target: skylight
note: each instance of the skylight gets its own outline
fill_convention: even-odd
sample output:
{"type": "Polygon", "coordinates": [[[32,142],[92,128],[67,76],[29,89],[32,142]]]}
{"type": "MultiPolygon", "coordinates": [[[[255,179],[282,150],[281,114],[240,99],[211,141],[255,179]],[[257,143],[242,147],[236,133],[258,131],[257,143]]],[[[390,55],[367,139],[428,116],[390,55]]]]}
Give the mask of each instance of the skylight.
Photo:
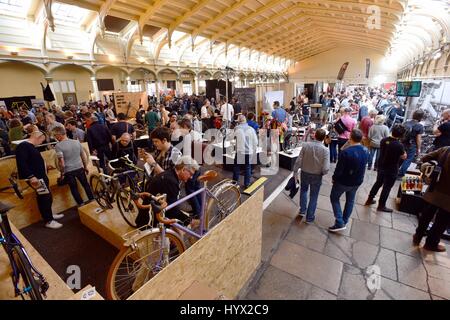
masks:
{"type": "Polygon", "coordinates": [[[8,14],[12,14],[16,16],[26,16],[26,15],[31,3],[31,0],[0,0],[0,12],[3,12],[8,14]]]}
{"type": "Polygon", "coordinates": [[[77,25],[79,26],[88,13],[90,11],[76,6],[74,6],[61,3],[54,3],[52,6],[52,13],[54,17],[56,23],[64,24],[69,25],[77,25]]]}

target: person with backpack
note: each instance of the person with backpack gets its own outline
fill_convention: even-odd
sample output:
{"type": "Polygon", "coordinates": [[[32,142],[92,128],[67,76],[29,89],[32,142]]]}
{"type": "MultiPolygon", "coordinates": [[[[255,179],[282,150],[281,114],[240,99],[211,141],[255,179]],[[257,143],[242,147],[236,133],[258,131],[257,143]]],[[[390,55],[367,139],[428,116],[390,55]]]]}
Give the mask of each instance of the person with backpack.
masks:
{"type": "Polygon", "coordinates": [[[338,156],[340,155],[342,147],[346,144],[350,137],[350,133],[356,128],[356,120],[351,117],[352,110],[349,106],[340,110],[342,115],[334,124],[334,128],[338,135],[338,156]]]}
{"type": "Polygon", "coordinates": [[[372,163],[373,165],[373,170],[377,171],[378,167],[378,163],[380,155],[380,146],[381,140],[389,136],[389,129],[384,123],[386,119],[384,115],[376,115],[374,123],[370,128],[368,133],[369,145],[369,149],[370,153],[368,163],[368,170],[372,170],[372,163]],[[374,159],[375,156],[375,161],[374,159]]]}
{"type": "Polygon", "coordinates": [[[427,237],[425,244],[423,248],[429,251],[440,252],[446,252],[445,246],[439,244],[441,237],[450,223],[450,147],[443,147],[424,156],[420,161],[424,163],[434,160],[438,162],[441,172],[438,180],[433,183],[424,194],[423,198],[427,204],[426,208],[419,217],[419,223],[416,232],[413,236],[413,244],[419,246],[421,241],[424,236],[431,221],[435,218],[433,225],[429,231],[427,237]]]}
{"type": "Polygon", "coordinates": [[[407,158],[401,166],[398,177],[400,180],[405,175],[410,165],[415,157],[419,155],[422,141],[421,137],[424,132],[424,126],[420,122],[424,116],[424,111],[419,109],[414,112],[412,119],[404,123],[406,131],[403,141],[407,154],[407,158]]]}

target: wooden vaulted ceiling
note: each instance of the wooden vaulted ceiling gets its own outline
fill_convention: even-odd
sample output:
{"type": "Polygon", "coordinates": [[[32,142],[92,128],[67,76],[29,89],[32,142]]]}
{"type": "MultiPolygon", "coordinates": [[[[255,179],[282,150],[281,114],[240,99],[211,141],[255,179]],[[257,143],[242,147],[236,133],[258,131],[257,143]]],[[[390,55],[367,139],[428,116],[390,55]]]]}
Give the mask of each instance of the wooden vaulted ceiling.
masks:
{"type": "Polygon", "coordinates": [[[144,25],[166,29],[171,33],[176,30],[189,34],[176,41],[191,41],[191,37],[203,36],[208,40],[197,41],[196,45],[209,42],[240,46],[298,61],[331,49],[339,45],[367,47],[384,53],[389,47],[392,36],[404,10],[405,0],[76,0],[56,0],[95,11],[108,10],[106,15],[131,21],[136,21],[144,25]],[[367,20],[372,13],[368,13],[368,6],[376,5],[380,10],[380,29],[371,29],[367,27],[367,20]]]}

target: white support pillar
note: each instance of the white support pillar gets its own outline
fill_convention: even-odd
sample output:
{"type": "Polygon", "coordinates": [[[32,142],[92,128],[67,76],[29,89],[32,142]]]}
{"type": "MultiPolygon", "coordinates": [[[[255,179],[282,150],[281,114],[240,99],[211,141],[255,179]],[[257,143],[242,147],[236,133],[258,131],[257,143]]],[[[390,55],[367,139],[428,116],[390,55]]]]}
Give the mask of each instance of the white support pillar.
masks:
{"type": "Polygon", "coordinates": [[[159,104],[160,96],[161,80],[161,79],[157,77],[155,80],[155,84],[156,96],[159,104]]]}
{"type": "Polygon", "coordinates": [[[178,95],[183,95],[183,90],[182,81],[178,76],[176,79],[176,91],[178,95]]]}
{"type": "Polygon", "coordinates": [[[91,80],[93,91],[95,101],[101,100],[100,95],[100,93],[98,89],[98,86],[96,77],[90,77],[91,80]]]}
{"type": "Polygon", "coordinates": [[[197,76],[199,75],[195,76],[194,85],[194,92],[197,96],[199,93],[199,76],[197,76]]]}
{"type": "Polygon", "coordinates": [[[127,86],[126,89],[127,92],[131,92],[131,80],[130,76],[127,76],[126,79],[127,86]]]}

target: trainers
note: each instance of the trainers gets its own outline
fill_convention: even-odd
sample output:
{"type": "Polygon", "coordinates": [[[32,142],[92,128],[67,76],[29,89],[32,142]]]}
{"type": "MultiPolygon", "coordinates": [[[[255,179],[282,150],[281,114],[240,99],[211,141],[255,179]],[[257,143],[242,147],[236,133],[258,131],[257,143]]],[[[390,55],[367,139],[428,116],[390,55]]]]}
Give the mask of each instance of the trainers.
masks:
{"type": "Polygon", "coordinates": [[[341,226],[335,225],[333,226],[328,228],[328,231],[331,232],[336,232],[341,231],[346,229],[346,226],[341,226]]]}
{"type": "Polygon", "coordinates": [[[53,219],[57,220],[62,218],[65,216],[62,214],[53,214],[53,219]]]}
{"type": "Polygon", "coordinates": [[[426,250],[436,252],[445,252],[446,250],[445,246],[444,246],[440,244],[439,244],[435,247],[431,247],[426,244],[422,247],[426,250]]]}
{"type": "Polygon", "coordinates": [[[394,212],[392,211],[394,210],[386,207],[385,207],[378,207],[377,210],[378,211],[390,213],[394,212]]]}
{"type": "Polygon", "coordinates": [[[310,221],[304,220],[304,223],[310,225],[314,224],[314,220],[310,221]]]}
{"type": "Polygon", "coordinates": [[[369,206],[374,204],[377,202],[372,198],[368,198],[366,202],[365,201],[365,206],[369,206]]]}
{"type": "Polygon", "coordinates": [[[301,217],[305,217],[306,214],[304,213],[299,212],[298,215],[301,217]]]}
{"type": "Polygon", "coordinates": [[[62,227],[63,225],[60,223],[54,220],[51,221],[45,224],[45,227],[52,229],[58,229],[62,227]]]}

